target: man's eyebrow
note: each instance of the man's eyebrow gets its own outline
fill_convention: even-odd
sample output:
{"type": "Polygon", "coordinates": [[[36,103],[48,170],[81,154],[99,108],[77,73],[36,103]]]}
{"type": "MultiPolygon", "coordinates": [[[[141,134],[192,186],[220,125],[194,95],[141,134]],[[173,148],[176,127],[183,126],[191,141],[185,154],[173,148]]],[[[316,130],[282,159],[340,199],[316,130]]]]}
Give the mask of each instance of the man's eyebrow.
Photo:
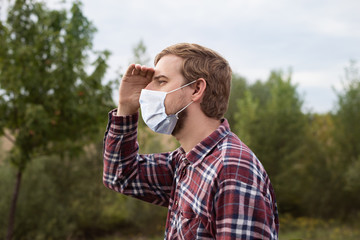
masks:
{"type": "Polygon", "coordinates": [[[164,75],[156,75],[158,76],[154,76],[153,79],[155,80],[159,80],[160,78],[164,78],[168,79],[168,77],[164,75]]]}

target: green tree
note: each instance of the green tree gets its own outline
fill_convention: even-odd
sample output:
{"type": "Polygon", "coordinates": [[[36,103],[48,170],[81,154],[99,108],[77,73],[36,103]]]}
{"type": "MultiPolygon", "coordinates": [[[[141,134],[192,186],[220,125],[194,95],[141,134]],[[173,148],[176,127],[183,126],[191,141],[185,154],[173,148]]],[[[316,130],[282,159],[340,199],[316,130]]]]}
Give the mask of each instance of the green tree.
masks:
{"type": "Polygon", "coordinates": [[[343,81],[343,91],[337,92],[338,101],[337,102],[337,108],[334,115],[334,121],[337,126],[336,137],[337,142],[341,148],[342,154],[341,154],[345,161],[349,161],[351,162],[357,160],[360,156],[360,146],[359,142],[360,136],[360,124],[359,126],[360,118],[360,73],[355,61],[351,61],[349,66],[345,70],[345,81],[343,81]]]}
{"type": "Polygon", "coordinates": [[[82,151],[84,145],[88,144],[93,138],[98,136],[99,124],[104,124],[106,113],[113,104],[111,97],[111,82],[105,85],[101,82],[107,68],[106,61],[109,55],[108,51],[96,52],[92,50],[93,35],[96,30],[92,24],[82,13],[80,1],[74,2],[70,11],[62,10],[49,10],[44,4],[30,0],[16,0],[9,9],[6,22],[0,22],[0,134],[5,135],[13,142],[14,146],[9,154],[9,159],[17,170],[16,182],[9,215],[7,240],[12,238],[16,207],[22,175],[31,160],[41,155],[57,154],[63,158],[70,156],[74,156],[82,151]],[[89,64],[89,56],[91,52],[96,56],[93,62],[89,64]],[[11,133],[6,135],[5,130],[11,133]]]}
{"type": "Polygon", "coordinates": [[[304,147],[306,155],[301,160],[301,164],[298,169],[297,180],[301,186],[298,188],[299,196],[298,196],[301,201],[301,214],[316,217],[323,217],[327,218],[332,217],[338,217],[339,213],[337,205],[334,201],[336,195],[340,193],[342,187],[338,180],[338,173],[336,168],[333,164],[334,148],[334,140],[332,134],[334,127],[334,123],[331,114],[327,113],[328,114],[309,114],[307,117],[308,120],[307,135],[304,147]]]}
{"type": "Polygon", "coordinates": [[[351,61],[348,67],[345,68],[345,78],[343,82],[343,90],[337,92],[337,97],[338,97],[336,109],[333,115],[333,119],[335,127],[333,133],[336,148],[334,151],[333,164],[335,167],[337,175],[337,183],[340,185],[341,193],[336,196],[338,206],[342,211],[343,213],[356,210],[359,211],[359,207],[352,204],[354,202],[359,202],[360,198],[358,193],[360,189],[359,181],[360,161],[360,146],[359,142],[360,138],[360,72],[356,62],[355,61],[351,61]],[[344,195],[346,200],[350,204],[339,204],[341,200],[340,198],[344,199],[344,195]]]}
{"type": "Polygon", "coordinates": [[[280,210],[285,211],[295,211],[300,204],[297,192],[297,187],[299,183],[295,180],[298,173],[299,161],[304,154],[303,149],[306,133],[306,116],[301,112],[302,101],[296,90],[296,86],[291,81],[291,74],[286,75],[280,71],[273,71],[267,81],[263,83],[259,81],[249,87],[245,94],[245,97],[237,102],[238,108],[236,130],[239,136],[255,153],[263,164],[269,175],[276,191],[280,210]]]}
{"type": "Polygon", "coordinates": [[[255,99],[253,96],[252,92],[250,90],[246,90],[243,98],[237,100],[238,112],[235,113],[235,119],[239,120],[235,123],[235,128],[243,142],[250,146],[252,145],[252,137],[251,133],[255,131],[256,131],[256,129],[252,130],[252,128],[258,126],[255,124],[258,120],[259,104],[259,99],[255,99]]]}
{"type": "Polygon", "coordinates": [[[229,100],[229,104],[228,109],[225,115],[225,116],[229,122],[230,126],[235,126],[236,122],[235,115],[237,114],[238,108],[237,103],[238,99],[239,99],[243,98],[246,90],[248,86],[247,85],[246,79],[237,74],[233,74],[232,77],[231,87],[229,100]]]}

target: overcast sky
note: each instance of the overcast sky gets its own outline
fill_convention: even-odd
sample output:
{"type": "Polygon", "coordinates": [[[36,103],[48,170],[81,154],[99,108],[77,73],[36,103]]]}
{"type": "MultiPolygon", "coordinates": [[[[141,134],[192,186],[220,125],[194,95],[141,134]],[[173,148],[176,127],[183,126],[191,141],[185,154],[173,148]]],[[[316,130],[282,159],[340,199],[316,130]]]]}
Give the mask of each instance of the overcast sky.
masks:
{"type": "MultiPolygon", "coordinates": [[[[124,72],[132,56],[132,48],[142,39],[147,47],[149,56],[152,58],[165,47],[178,42],[189,42],[198,43],[216,50],[228,60],[234,72],[244,77],[251,83],[259,79],[266,80],[272,70],[282,69],[286,71],[291,67],[293,82],[298,84],[298,92],[304,96],[305,104],[304,109],[319,112],[330,111],[333,107],[336,99],[333,87],[341,90],[341,79],[344,75],[344,68],[349,65],[350,59],[360,61],[360,0],[278,0],[272,1],[264,0],[132,0],[83,0],[83,12],[91,20],[98,30],[94,40],[94,47],[97,51],[106,49],[112,52],[109,62],[111,66],[106,78],[113,78],[120,66],[124,72]]],[[[60,0],[48,0],[47,2],[53,7],[60,0]]]]}

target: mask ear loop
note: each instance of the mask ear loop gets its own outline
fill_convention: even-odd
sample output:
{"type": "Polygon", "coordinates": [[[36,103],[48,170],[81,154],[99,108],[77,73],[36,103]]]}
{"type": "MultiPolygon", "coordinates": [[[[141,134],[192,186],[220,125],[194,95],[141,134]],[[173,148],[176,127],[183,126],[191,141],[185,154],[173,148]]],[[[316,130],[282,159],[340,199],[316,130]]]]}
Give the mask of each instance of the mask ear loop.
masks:
{"type": "MultiPolygon", "coordinates": [[[[192,84],[196,82],[198,80],[193,80],[193,81],[186,84],[178,88],[168,92],[166,93],[168,94],[183,88],[192,84]]],[[[192,100],[191,102],[181,109],[176,113],[174,114],[177,119],[179,119],[178,116],[178,114],[182,112],[184,110],[190,105],[194,102],[192,100]]]]}
{"type": "Polygon", "coordinates": [[[168,92],[166,93],[168,94],[174,92],[183,88],[192,84],[198,80],[195,80],[191,82],[184,85],[180,87],[175,89],[168,92]]]}
{"type": "Polygon", "coordinates": [[[190,105],[194,102],[192,101],[184,107],[175,114],[175,116],[178,120],[179,119],[178,116],[178,114],[182,112],[184,110],[190,105]]]}

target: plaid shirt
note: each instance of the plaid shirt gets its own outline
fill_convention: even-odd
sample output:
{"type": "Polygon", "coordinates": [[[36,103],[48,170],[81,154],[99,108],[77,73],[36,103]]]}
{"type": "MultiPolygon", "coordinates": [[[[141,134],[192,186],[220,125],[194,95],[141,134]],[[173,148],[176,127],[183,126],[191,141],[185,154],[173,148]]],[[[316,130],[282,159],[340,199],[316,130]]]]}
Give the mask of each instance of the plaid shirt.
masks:
{"type": "Polygon", "coordinates": [[[118,192],[155,204],[168,207],[168,212],[165,233],[165,239],[278,239],[279,222],[275,195],[268,176],[260,162],[247,146],[242,143],[230,130],[227,120],[224,119],[218,129],[193,148],[187,155],[181,147],[172,152],[167,153],[142,155],[138,154],[137,133],[138,114],[124,117],[116,116],[116,110],[109,113],[109,121],[104,141],[104,164],[103,181],[105,186],[118,192]]]}

